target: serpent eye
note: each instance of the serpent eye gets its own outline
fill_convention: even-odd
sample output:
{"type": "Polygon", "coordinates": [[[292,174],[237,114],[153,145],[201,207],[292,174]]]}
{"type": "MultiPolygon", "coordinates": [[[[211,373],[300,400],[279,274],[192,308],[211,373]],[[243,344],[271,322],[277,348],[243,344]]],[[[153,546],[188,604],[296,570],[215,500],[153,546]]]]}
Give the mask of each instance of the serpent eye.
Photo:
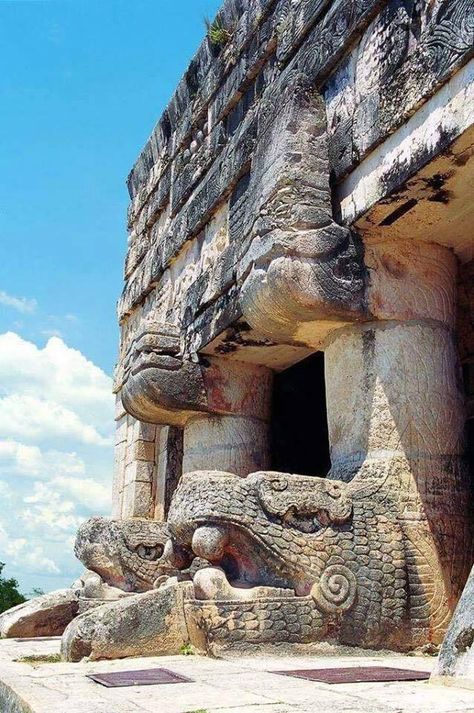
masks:
{"type": "Polygon", "coordinates": [[[279,478],[271,481],[271,486],[274,491],[281,492],[287,489],[288,487],[288,482],[286,478],[279,478]]]}
{"type": "Polygon", "coordinates": [[[155,561],[159,559],[163,554],[164,546],[160,544],[153,546],[149,546],[141,544],[136,548],[136,552],[140,558],[149,561],[155,561]]]}
{"type": "Polygon", "coordinates": [[[342,491],[340,485],[337,483],[328,482],[327,485],[327,491],[330,496],[336,499],[338,499],[342,497],[342,491]]]}

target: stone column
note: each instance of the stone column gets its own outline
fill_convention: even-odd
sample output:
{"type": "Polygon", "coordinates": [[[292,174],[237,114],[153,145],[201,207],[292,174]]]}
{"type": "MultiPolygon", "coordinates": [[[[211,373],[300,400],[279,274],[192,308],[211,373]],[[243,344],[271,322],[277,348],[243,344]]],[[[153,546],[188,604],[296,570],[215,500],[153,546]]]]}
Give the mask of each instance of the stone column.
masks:
{"type": "Polygon", "coordinates": [[[199,470],[221,470],[231,472],[241,476],[245,476],[255,471],[267,469],[270,463],[269,440],[269,425],[266,421],[240,416],[230,416],[204,415],[190,419],[184,430],[183,467],[183,472],[187,472],[199,470]]]}
{"type": "Polygon", "coordinates": [[[212,359],[204,373],[204,385],[209,413],[190,415],[184,427],[183,458],[183,473],[195,470],[224,470],[243,476],[269,466],[270,460],[270,446],[269,431],[272,377],[271,371],[264,367],[222,359],[212,359]]]}
{"type": "MultiPolygon", "coordinates": [[[[171,496],[169,485],[176,486],[179,478],[176,455],[181,455],[179,432],[183,430],[182,456],[183,460],[182,471],[205,470],[225,470],[244,476],[257,470],[268,468],[270,460],[269,428],[272,385],[272,370],[262,366],[219,357],[202,355],[199,359],[184,359],[178,351],[176,340],[170,345],[163,337],[161,343],[157,332],[150,336],[150,355],[143,355],[148,360],[135,374],[131,368],[122,391],[123,402],[130,419],[156,429],[156,465],[151,480],[147,480],[154,503],[154,515],[157,520],[166,518],[171,496]]],[[[127,516],[138,516],[144,509],[140,503],[139,512],[127,510],[127,516]]]]}
{"type": "Polygon", "coordinates": [[[450,251],[438,245],[400,243],[367,246],[366,259],[370,272],[369,305],[374,321],[341,329],[333,334],[326,348],[327,403],[332,463],[331,477],[347,480],[370,478],[380,479],[380,486],[398,511],[398,520],[404,532],[409,584],[411,627],[414,645],[428,641],[440,642],[461,592],[472,562],[472,539],[469,509],[469,490],[463,454],[463,402],[458,355],[454,340],[454,327],[456,261],[450,251]]]}

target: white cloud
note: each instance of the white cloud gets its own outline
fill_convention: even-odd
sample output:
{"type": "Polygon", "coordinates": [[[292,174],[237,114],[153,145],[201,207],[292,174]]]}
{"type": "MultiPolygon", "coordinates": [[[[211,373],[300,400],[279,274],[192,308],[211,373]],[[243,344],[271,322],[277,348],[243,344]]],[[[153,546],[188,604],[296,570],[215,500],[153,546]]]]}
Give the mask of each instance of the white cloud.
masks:
{"type": "Polygon", "coordinates": [[[43,349],[11,332],[0,335],[0,381],[8,393],[19,393],[37,396],[43,398],[48,394],[48,399],[74,411],[84,417],[90,414],[94,423],[100,423],[105,415],[110,416],[110,404],[113,403],[111,378],[76,350],[69,347],[59,337],[51,337],[43,349]],[[4,386],[7,378],[8,385],[4,386]]]}
{"type": "Polygon", "coordinates": [[[60,570],[56,564],[51,558],[46,556],[41,545],[32,545],[26,538],[11,537],[0,522],[0,550],[8,561],[8,564],[11,570],[16,567],[27,572],[38,574],[58,574],[60,570]]]}
{"type": "Polygon", "coordinates": [[[90,478],[75,478],[63,476],[58,476],[51,481],[51,484],[61,490],[65,493],[70,495],[73,499],[92,511],[96,510],[105,511],[109,510],[111,506],[111,489],[109,485],[104,485],[90,478]]]}
{"type": "Polygon", "coordinates": [[[75,453],[63,452],[55,450],[47,450],[43,452],[38,446],[30,446],[11,440],[0,441],[0,464],[9,472],[36,478],[62,474],[69,475],[82,475],[85,471],[85,465],[82,459],[75,453]]]}
{"type": "Polygon", "coordinates": [[[47,439],[64,439],[75,440],[87,444],[102,446],[107,446],[112,444],[111,437],[102,437],[94,426],[83,422],[77,414],[55,402],[24,394],[13,394],[0,399],[0,433],[7,438],[22,438],[31,442],[37,442],[47,439]]]}
{"type": "Polygon", "coordinates": [[[110,488],[90,478],[76,478],[68,476],[57,476],[46,482],[35,482],[33,486],[33,492],[24,498],[25,508],[19,514],[26,528],[30,530],[40,531],[43,538],[56,539],[63,539],[64,533],[68,533],[75,536],[78,527],[91,512],[103,512],[110,509],[111,499],[110,488]]]}
{"type": "Polygon", "coordinates": [[[84,518],[75,514],[75,503],[69,500],[63,500],[60,494],[53,491],[50,482],[46,485],[40,484],[42,489],[35,492],[32,496],[25,498],[25,503],[31,503],[32,507],[28,507],[19,514],[27,531],[41,532],[43,538],[53,540],[62,538],[64,533],[75,533],[84,518]]]}
{"type": "Polygon", "coordinates": [[[73,544],[77,528],[88,516],[110,513],[113,452],[112,445],[114,403],[111,378],[78,351],[67,346],[62,339],[53,336],[42,348],[10,331],[0,336],[0,561],[6,560],[9,574],[24,582],[23,588],[40,587],[48,591],[66,585],[78,575],[83,566],[73,558],[73,544]]]}
{"type": "Polygon", "coordinates": [[[28,299],[24,297],[16,297],[10,295],[4,291],[0,290],[0,304],[7,307],[14,309],[20,312],[25,314],[29,313],[33,313],[37,308],[37,303],[35,299],[28,299]]]}

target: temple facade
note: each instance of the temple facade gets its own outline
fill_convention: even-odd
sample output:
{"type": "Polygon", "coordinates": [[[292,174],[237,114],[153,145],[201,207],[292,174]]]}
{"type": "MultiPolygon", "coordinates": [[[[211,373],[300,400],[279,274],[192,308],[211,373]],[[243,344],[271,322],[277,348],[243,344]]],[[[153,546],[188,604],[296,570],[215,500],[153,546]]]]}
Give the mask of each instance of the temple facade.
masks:
{"type": "Polygon", "coordinates": [[[426,458],[453,473],[472,447],[474,345],[473,340],[472,140],[472,8],[470,2],[259,2],[226,2],[130,174],[129,244],[125,270],[125,287],[120,301],[121,347],[116,377],[117,427],[114,516],[165,519],[174,489],[183,470],[221,469],[245,475],[253,471],[295,464],[295,449],[315,450],[314,459],[305,455],[305,475],[324,475],[330,447],[331,476],[349,478],[367,458],[426,458]],[[295,405],[290,427],[278,407],[283,397],[287,411],[292,409],[291,394],[295,405]],[[298,392],[305,381],[310,404],[298,392]]]}
{"type": "Polygon", "coordinates": [[[255,471],[291,472],[350,483],[375,478],[390,499],[405,540],[413,581],[400,580],[417,612],[413,642],[441,641],[472,564],[471,481],[468,460],[473,448],[474,305],[472,207],[473,30],[471,2],[241,2],[226,2],[129,176],[129,243],[119,315],[122,335],[116,382],[118,408],[114,516],[165,518],[182,472],[220,470],[244,477],[255,471]]]}
{"type": "MultiPolygon", "coordinates": [[[[119,302],[120,352],[115,376],[117,437],[113,495],[113,538],[100,522],[79,534],[78,555],[112,587],[140,595],[93,609],[72,622],[64,635],[63,654],[68,658],[174,652],[188,642],[209,653],[252,646],[335,644],[399,650],[431,650],[442,644],[473,564],[474,340],[474,248],[472,195],[474,168],[474,6],[471,0],[226,0],[129,175],[128,247],[123,292],[119,302]],[[132,643],[123,623],[127,608],[136,617],[146,610],[146,627],[132,643]]],[[[474,622],[472,595],[464,595],[463,621],[474,622]]],[[[456,655],[446,657],[454,677],[456,655]]],[[[463,656],[473,643],[463,636],[463,656]]]]}

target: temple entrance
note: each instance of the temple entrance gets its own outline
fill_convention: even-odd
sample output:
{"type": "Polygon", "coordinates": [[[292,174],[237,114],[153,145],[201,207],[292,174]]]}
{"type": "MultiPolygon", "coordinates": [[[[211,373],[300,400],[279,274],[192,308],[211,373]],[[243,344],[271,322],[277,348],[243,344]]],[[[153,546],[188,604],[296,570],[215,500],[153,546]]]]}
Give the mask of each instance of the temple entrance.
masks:
{"type": "Polygon", "coordinates": [[[272,447],[272,470],[314,476],[325,476],[329,470],[330,462],[324,369],[324,353],[318,352],[274,377],[271,435],[272,447]]]}

